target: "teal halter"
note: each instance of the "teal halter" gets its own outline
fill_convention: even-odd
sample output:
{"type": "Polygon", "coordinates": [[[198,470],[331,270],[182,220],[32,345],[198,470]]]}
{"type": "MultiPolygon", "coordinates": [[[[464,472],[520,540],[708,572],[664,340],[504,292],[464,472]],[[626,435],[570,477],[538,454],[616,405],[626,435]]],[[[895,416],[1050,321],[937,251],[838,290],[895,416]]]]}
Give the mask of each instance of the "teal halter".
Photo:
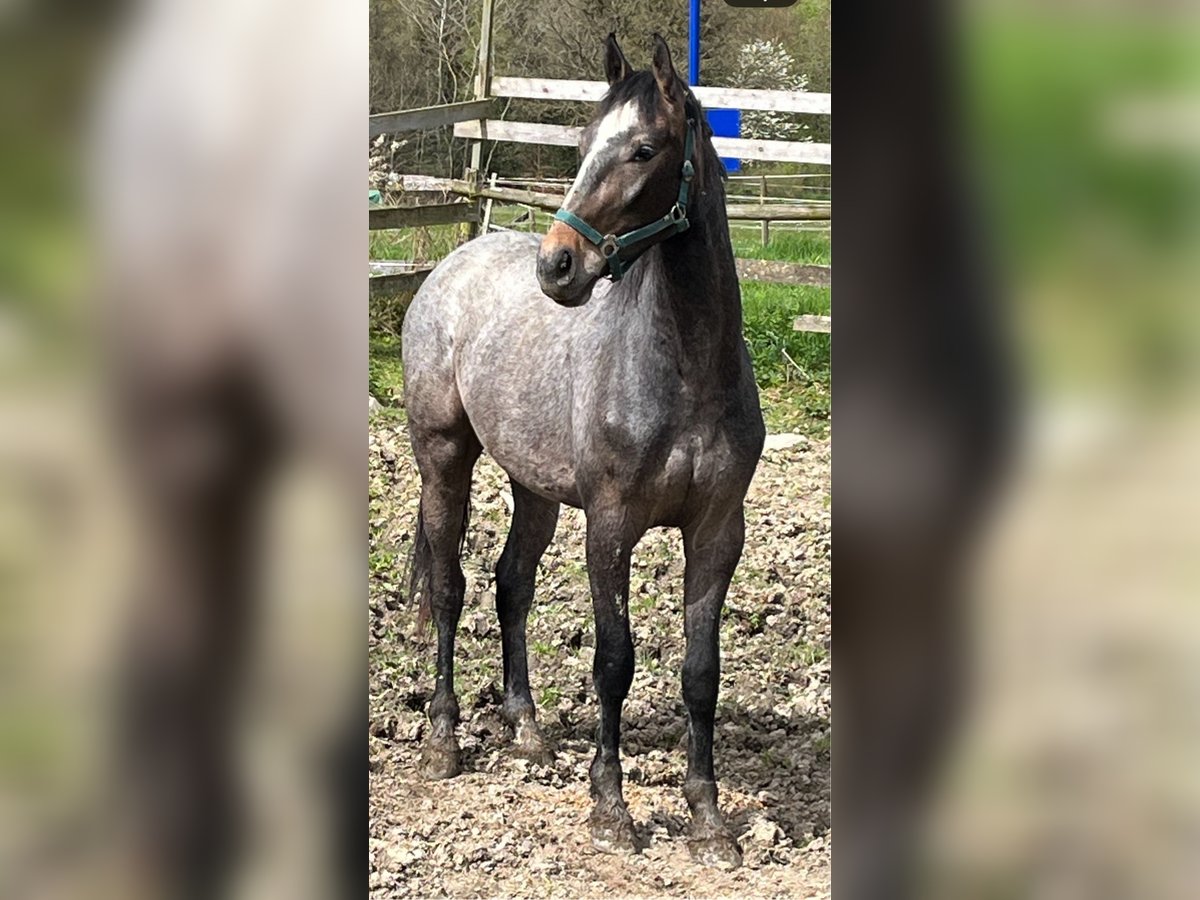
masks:
{"type": "Polygon", "coordinates": [[[575,214],[560,207],[553,218],[566,224],[598,248],[608,264],[610,281],[618,282],[646,248],[627,260],[620,257],[621,250],[669,229],[678,234],[688,229],[687,209],[690,187],[695,171],[692,159],[694,149],[695,121],[689,118],[681,175],[681,180],[677,201],[665,215],[649,224],[621,235],[603,235],[575,214]]]}

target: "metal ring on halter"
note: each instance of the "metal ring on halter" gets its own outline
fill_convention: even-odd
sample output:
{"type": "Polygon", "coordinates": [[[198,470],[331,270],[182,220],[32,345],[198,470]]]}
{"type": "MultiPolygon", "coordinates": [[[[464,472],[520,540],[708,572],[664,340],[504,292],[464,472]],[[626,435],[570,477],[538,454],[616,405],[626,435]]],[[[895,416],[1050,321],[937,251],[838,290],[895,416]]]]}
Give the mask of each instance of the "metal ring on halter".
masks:
{"type": "Polygon", "coordinates": [[[682,206],[677,202],[671,209],[669,214],[671,221],[678,223],[685,218],[686,213],[682,206]]]}
{"type": "Polygon", "coordinates": [[[618,252],[619,248],[616,237],[612,234],[605,236],[599,247],[602,256],[607,259],[613,256],[618,252]]]}

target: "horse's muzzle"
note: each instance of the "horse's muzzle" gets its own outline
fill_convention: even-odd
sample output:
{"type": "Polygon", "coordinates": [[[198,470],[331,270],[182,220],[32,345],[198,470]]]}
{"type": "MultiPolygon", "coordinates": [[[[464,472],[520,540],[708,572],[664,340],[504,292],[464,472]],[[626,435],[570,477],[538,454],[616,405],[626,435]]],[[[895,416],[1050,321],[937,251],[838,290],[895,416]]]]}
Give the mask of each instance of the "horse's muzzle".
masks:
{"type": "Polygon", "coordinates": [[[578,234],[571,229],[556,222],[542,242],[537,258],[536,272],[541,289],[551,299],[563,306],[574,307],[586,303],[598,276],[587,271],[587,252],[578,234]]]}

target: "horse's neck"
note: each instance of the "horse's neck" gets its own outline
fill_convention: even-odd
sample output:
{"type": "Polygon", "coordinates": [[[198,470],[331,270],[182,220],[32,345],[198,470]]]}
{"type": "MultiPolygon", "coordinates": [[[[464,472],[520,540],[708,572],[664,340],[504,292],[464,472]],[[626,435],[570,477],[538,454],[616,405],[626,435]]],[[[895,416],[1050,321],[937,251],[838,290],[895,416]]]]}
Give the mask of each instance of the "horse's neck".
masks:
{"type": "Polygon", "coordinates": [[[654,306],[652,312],[660,327],[672,329],[678,334],[683,354],[702,368],[719,367],[727,371],[735,368],[742,355],[742,321],[740,296],[727,223],[722,215],[700,218],[692,228],[660,246],[640,291],[640,301],[654,306]]]}

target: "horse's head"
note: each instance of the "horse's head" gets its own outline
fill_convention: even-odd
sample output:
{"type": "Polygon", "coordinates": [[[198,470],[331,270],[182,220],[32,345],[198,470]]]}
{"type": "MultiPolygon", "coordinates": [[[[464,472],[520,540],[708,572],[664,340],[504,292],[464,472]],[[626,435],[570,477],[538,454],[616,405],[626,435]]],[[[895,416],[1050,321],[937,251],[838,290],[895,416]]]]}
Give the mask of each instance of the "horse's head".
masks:
{"type": "Polygon", "coordinates": [[[665,40],[655,33],[653,63],[649,70],[633,71],[612,33],[606,40],[605,71],[610,87],[580,139],[581,163],[575,180],[538,252],[537,275],[543,293],[564,306],[579,306],[587,301],[597,280],[606,275],[617,281],[634,259],[652,245],[687,228],[687,204],[694,180],[698,142],[703,136],[699,105],[676,73],[665,40]]]}

